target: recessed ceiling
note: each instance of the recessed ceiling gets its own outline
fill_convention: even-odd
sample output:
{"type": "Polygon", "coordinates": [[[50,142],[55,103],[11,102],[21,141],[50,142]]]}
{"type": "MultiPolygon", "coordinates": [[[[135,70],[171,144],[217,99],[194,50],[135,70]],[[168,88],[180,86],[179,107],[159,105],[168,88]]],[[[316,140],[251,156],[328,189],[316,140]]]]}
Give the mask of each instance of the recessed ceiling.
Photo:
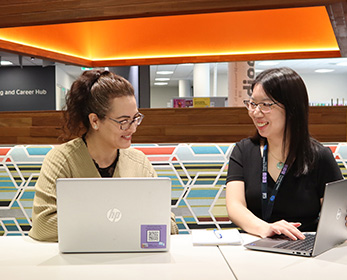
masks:
{"type": "Polygon", "coordinates": [[[332,57],[340,57],[340,51],[325,6],[317,7],[231,12],[187,15],[100,21],[37,26],[29,26],[10,28],[0,28],[0,48],[19,53],[28,54],[57,61],[95,67],[102,66],[138,65],[197,62],[214,62],[274,59],[332,57]]]}

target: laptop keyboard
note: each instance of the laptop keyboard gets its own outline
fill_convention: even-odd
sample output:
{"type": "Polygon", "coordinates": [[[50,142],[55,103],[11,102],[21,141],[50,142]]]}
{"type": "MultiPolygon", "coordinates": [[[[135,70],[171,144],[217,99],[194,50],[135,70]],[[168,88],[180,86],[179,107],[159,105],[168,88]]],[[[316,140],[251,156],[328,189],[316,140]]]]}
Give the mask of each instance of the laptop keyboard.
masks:
{"type": "Polygon", "coordinates": [[[294,250],[307,251],[312,249],[314,244],[315,239],[315,235],[311,234],[304,234],[306,238],[303,240],[292,240],[284,242],[273,247],[276,247],[274,248],[290,249],[294,250]]]}

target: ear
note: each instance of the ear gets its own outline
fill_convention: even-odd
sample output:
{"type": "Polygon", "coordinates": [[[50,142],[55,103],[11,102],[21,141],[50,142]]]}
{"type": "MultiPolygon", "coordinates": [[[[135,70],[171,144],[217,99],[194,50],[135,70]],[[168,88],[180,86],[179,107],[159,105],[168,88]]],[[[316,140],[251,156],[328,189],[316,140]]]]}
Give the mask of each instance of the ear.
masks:
{"type": "Polygon", "coordinates": [[[95,130],[98,130],[99,126],[99,120],[98,116],[94,113],[90,113],[88,116],[91,128],[95,130]]]}

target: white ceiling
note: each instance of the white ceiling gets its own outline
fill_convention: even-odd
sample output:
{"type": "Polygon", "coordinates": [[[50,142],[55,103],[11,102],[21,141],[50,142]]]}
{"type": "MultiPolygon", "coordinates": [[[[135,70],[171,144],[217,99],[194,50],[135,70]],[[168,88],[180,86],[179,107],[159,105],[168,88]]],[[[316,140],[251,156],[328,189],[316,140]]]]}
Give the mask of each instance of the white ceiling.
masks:
{"type": "MultiPolygon", "coordinates": [[[[328,74],[346,74],[347,79],[347,58],[328,58],[324,59],[309,59],[287,60],[259,61],[254,62],[256,71],[264,70],[269,68],[286,66],[292,68],[300,74],[317,74],[314,70],[321,69],[330,69],[335,70],[328,74]],[[276,65],[261,65],[263,62],[276,62],[276,65]]],[[[165,85],[160,87],[171,86],[177,86],[179,80],[186,79],[193,80],[193,74],[194,64],[172,64],[170,65],[154,65],[150,66],[150,72],[151,86],[155,86],[154,83],[156,78],[170,78],[167,85],[165,85]],[[173,71],[173,73],[168,75],[160,75],[156,72],[161,70],[169,71],[173,71]]],[[[13,66],[44,66],[56,64],[76,79],[83,71],[81,67],[63,64],[25,56],[22,57],[16,54],[4,52],[0,52],[1,61],[9,61],[13,63],[13,66]]],[[[211,68],[212,70],[216,64],[218,74],[227,74],[228,64],[226,61],[221,63],[211,63],[211,68]]]]}
{"type": "MultiPolygon", "coordinates": [[[[328,58],[326,59],[310,59],[288,60],[255,61],[255,68],[256,72],[275,67],[287,67],[291,68],[296,71],[300,74],[314,74],[319,75],[314,71],[320,69],[324,69],[335,70],[328,74],[345,74],[347,79],[347,58],[328,58]],[[276,65],[261,65],[265,63],[266,64],[272,63],[276,63],[276,65]]],[[[171,78],[167,86],[177,86],[179,80],[186,79],[193,80],[193,72],[194,64],[181,64],[177,65],[157,65],[151,66],[150,70],[151,76],[151,85],[154,85],[155,79],[165,77],[171,78]],[[174,73],[170,75],[158,75],[156,71],[161,71],[163,70],[170,70],[174,73]]],[[[224,62],[220,63],[216,63],[217,66],[217,74],[227,74],[228,68],[228,62],[224,62]]],[[[211,72],[214,67],[215,63],[211,63],[211,72]]],[[[320,75],[324,75],[321,72],[320,75]]]]}

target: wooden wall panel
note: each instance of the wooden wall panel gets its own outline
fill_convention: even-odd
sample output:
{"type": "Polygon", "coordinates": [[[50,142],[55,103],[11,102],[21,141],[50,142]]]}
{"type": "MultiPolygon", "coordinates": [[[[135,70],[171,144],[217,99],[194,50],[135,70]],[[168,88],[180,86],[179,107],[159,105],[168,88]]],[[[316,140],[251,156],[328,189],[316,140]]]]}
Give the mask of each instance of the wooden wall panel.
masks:
{"type": "MultiPolygon", "coordinates": [[[[192,143],[196,142],[205,143],[223,143],[235,142],[252,135],[256,131],[245,108],[179,108],[177,109],[167,108],[165,109],[139,109],[146,116],[133,137],[133,143],[192,143]]],[[[61,136],[62,115],[62,111],[36,111],[34,112],[0,112],[0,144],[55,144],[62,143],[61,136]]],[[[310,133],[317,139],[322,142],[346,142],[347,116],[347,107],[310,107],[310,133]]]]}
{"type": "Polygon", "coordinates": [[[19,118],[8,117],[8,118],[5,119],[5,118],[0,119],[0,127],[24,127],[31,126],[32,124],[32,119],[31,117],[27,117],[19,118]]]}

